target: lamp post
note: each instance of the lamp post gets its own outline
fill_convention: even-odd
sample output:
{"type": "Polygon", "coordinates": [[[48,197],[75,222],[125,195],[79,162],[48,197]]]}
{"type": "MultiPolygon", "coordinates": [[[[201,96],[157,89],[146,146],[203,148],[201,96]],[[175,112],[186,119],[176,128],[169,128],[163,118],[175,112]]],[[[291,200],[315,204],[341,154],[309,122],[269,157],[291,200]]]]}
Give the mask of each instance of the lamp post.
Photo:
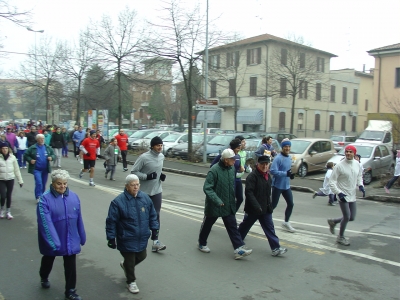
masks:
{"type": "MultiPolygon", "coordinates": [[[[35,46],[34,50],[35,52],[35,68],[34,66],[35,72],[35,90],[34,109],[34,117],[37,123],[37,109],[36,111],[38,97],[37,86],[36,87],[37,81],[37,65],[36,46],[36,33],[42,33],[45,31],[43,30],[33,30],[32,28],[28,27],[26,27],[27,30],[35,33],[35,46]]],[[[47,118],[47,106],[46,108],[46,120],[47,118]]]]}
{"type": "Polygon", "coordinates": [[[304,109],[306,113],[304,125],[305,131],[305,137],[307,137],[307,113],[309,109],[309,107],[304,107],[304,109]]]}

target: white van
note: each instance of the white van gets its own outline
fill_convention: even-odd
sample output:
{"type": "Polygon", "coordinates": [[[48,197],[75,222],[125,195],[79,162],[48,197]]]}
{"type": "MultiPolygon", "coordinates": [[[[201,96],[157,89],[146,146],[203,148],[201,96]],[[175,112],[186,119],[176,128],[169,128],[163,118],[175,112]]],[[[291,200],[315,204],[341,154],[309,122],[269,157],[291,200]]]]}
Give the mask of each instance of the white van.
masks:
{"type": "Polygon", "coordinates": [[[379,144],[381,143],[386,145],[392,152],[393,148],[392,121],[376,120],[369,120],[367,128],[361,134],[355,142],[364,142],[379,144]]]}

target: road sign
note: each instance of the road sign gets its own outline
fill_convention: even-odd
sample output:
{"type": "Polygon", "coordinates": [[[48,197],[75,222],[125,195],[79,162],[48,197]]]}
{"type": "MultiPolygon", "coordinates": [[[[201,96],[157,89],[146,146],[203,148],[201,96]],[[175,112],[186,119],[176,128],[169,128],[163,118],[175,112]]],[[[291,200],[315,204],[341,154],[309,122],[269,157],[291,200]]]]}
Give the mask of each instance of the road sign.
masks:
{"type": "Polygon", "coordinates": [[[196,99],[196,104],[201,105],[211,105],[218,106],[218,100],[216,99],[198,99],[197,101],[196,99]]]}
{"type": "Polygon", "coordinates": [[[151,115],[149,114],[147,114],[147,119],[150,120],[151,119],[151,115]]]}
{"type": "Polygon", "coordinates": [[[196,104],[195,109],[198,110],[218,110],[218,106],[216,105],[206,105],[196,104]]]}

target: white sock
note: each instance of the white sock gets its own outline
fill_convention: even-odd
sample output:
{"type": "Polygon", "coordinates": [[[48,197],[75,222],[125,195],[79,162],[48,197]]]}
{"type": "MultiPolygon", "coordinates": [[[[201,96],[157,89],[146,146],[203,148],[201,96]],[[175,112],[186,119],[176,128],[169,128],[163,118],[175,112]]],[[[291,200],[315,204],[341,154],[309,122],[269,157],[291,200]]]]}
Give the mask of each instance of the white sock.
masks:
{"type": "Polygon", "coordinates": [[[93,178],[90,178],[90,182],[93,182],[93,178]]]}
{"type": "Polygon", "coordinates": [[[159,240],[154,240],[153,243],[153,245],[157,243],[158,241],[159,240]]]}

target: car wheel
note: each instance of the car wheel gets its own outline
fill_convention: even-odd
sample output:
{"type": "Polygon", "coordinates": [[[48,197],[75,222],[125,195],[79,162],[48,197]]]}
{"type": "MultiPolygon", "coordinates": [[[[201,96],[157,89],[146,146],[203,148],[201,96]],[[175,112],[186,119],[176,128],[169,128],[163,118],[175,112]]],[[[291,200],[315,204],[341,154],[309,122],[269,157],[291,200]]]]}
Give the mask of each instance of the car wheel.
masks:
{"type": "Polygon", "coordinates": [[[307,165],[304,163],[302,163],[299,168],[298,173],[299,176],[301,177],[305,177],[307,175],[308,171],[307,165]]]}
{"type": "Polygon", "coordinates": [[[372,179],[372,175],[371,171],[369,171],[363,174],[363,179],[364,185],[369,185],[371,183],[372,179]]]}
{"type": "Polygon", "coordinates": [[[168,149],[166,153],[167,158],[168,157],[172,157],[173,156],[172,151],[172,149],[168,149]]]}

